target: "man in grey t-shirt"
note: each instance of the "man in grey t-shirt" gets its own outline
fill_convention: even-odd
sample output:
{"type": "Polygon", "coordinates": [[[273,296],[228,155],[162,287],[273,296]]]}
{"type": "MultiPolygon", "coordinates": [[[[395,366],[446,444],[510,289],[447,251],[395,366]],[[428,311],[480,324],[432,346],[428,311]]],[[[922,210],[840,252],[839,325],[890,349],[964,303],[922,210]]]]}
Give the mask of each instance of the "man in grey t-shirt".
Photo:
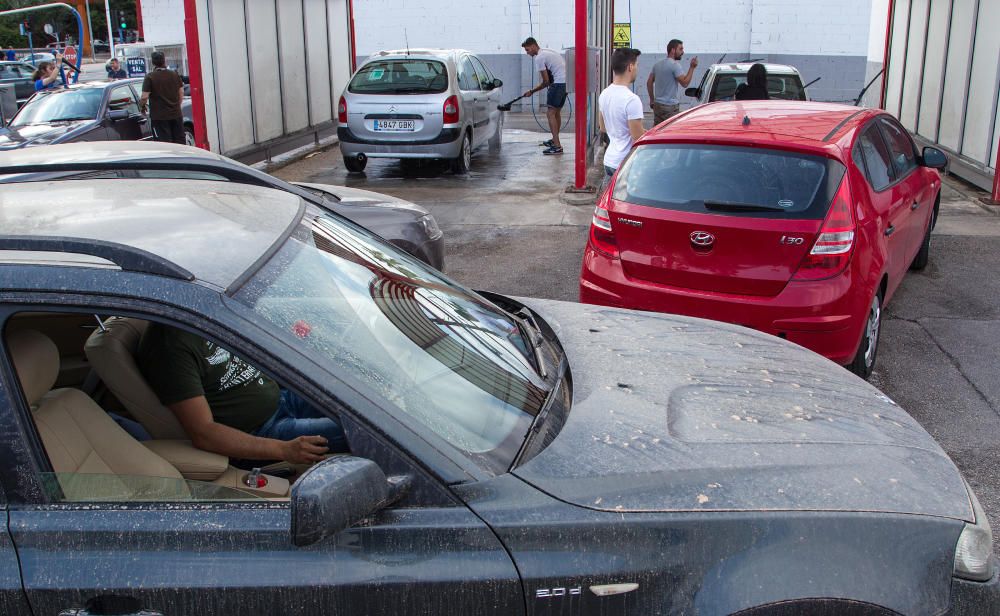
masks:
{"type": "Polygon", "coordinates": [[[683,56],[684,50],[683,42],[677,39],[672,39],[667,46],[667,58],[656,63],[653,67],[646,84],[650,102],[654,115],[654,127],[680,112],[679,108],[681,88],[685,88],[690,84],[695,69],[698,65],[698,57],[693,57],[686,72],[682,68],[680,61],[683,56]]]}

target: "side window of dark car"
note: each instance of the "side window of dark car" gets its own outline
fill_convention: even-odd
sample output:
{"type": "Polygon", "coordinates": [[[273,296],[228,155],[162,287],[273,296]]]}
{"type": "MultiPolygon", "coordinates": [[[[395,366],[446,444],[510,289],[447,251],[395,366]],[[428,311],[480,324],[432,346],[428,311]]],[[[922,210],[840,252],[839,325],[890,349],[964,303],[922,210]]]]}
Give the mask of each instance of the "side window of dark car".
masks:
{"type": "Polygon", "coordinates": [[[481,89],[478,76],[472,63],[469,57],[467,56],[462,59],[459,71],[459,84],[461,89],[469,91],[481,89]]]}
{"type": "Polygon", "coordinates": [[[110,94],[108,106],[108,110],[126,110],[131,114],[139,114],[138,102],[131,88],[127,86],[116,87],[110,94]]]}
{"type": "Polygon", "coordinates": [[[864,132],[859,140],[860,151],[863,156],[864,162],[863,171],[867,171],[868,181],[877,192],[886,188],[895,180],[889,152],[879,132],[875,126],[871,126],[864,132]]]}
{"type": "Polygon", "coordinates": [[[917,167],[916,154],[912,141],[904,129],[894,121],[882,119],[879,123],[890,151],[897,178],[904,177],[917,167]]]}

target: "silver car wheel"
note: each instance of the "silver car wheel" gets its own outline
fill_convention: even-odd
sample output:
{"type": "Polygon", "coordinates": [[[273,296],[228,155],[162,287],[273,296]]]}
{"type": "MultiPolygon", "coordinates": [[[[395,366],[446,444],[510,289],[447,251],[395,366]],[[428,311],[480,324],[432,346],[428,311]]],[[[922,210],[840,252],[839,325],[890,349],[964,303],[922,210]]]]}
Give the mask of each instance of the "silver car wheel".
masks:
{"type": "Polygon", "coordinates": [[[866,334],[865,341],[867,345],[864,356],[866,367],[870,369],[874,363],[880,334],[881,316],[880,298],[876,294],[870,308],[866,328],[866,334]]]}

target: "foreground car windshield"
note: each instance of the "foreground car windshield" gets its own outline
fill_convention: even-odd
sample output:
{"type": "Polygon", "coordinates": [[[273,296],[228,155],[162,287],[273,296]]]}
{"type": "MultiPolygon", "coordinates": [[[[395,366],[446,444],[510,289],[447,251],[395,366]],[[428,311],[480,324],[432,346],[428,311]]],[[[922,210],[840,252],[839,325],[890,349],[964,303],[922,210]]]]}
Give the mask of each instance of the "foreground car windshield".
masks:
{"type": "Polygon", "coordinates": [[[348,90],[353,93],[380,94],[419,93],[443,93],[449,84],[446,69],[442,62],[431,60],[409,59],[371,62],[360,69],[351,81],[348,90]]]}
{"type": "Polygon", "coordinates": [[[84,119],[92,119],[96,117],[101,102],[103,91],[99,89],[83,89],[79,90],[66,90],[41,93],[24,106],[9,125],[13,127],[51,122],[84,119]]]}
{"type": "Polygon", "coordinates": [[[295,232],[273,258],[233,298],[251,307],[296,346],[303,347],[322,365],[336,365],[340,370],[367,385],[414,420],[489,469],[500,472],[507,470],[548,393],[545,384],[528,358],[532,355],[517,321],[480,296],[457,285],[415,259],[346,226],[328,215],[306,215],[295,232]]]}

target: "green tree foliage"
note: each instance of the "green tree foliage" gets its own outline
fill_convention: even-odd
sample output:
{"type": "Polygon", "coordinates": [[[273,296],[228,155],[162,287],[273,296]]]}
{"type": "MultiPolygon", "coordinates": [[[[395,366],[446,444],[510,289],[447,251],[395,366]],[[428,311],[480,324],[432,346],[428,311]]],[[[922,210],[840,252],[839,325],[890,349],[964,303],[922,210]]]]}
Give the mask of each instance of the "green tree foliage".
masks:
{"type": "MultiPolygon", "coordinates": [[[[64,9],[52,9],[0,17],[0,44],[4,47],[27,48],[28,42],[26,37],[20,35],[19,24],[27,18],[31,19],[31,29],[35,48],[44,47],[55,39],[44,32],[44,23],[52,23],[60,41],[65,40],[67,36],[76,41],[78,37],[76,20],[72,13],[64,9]]],[[[102,40],[107,38],[107,26],[103,0],[90,0],[91,24],[94,30],[93,37],[102,40]]],[[[111,11],[123,11],[130,30],[136,28],[136,0],[110,0],[111,11]]],[[[36,5],[45,4],[51,0],[0,0],[0,11],[36,5]]],[[[74,0],[61,0],[71,5],[75,6],[74,0]]],[[[86,20],[86,15],[81,14],[81,19],[86,20]]],[[[113,24],[117,36],[117,24],[113,24]]]]}

